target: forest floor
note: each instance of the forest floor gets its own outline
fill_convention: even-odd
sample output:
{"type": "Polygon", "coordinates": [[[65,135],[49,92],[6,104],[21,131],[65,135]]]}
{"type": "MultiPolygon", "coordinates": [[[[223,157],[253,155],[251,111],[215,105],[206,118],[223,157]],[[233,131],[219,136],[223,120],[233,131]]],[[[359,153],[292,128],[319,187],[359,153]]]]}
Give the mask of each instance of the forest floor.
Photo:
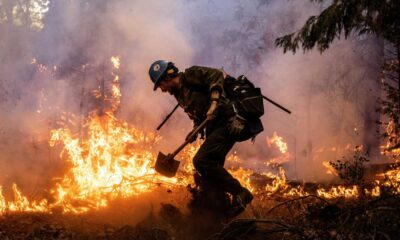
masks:
{"type": "Polygon", "coordinates": [[[65,214],[56,210],[51,213],[8,213],[0,216],[0,239],[130,239],[139,240],[222,239],[391,239],[397,239],[400,234],[400,197],[396,195],[383,195],[374,198],[368,197],[361,197],[350,199],[340,198],[329,200],[313,195],[297,197],[283,197],[278,194],[271,196],[260,193],[256,194],[255,198],[242,214],[234,218],[228,218],[222,215],[215,210],[195,209],[189,205],[191,195],[185,188],[170,190],[160,187],[158,192],[135,198],[114,201],[107,208],[93,211],[83,214],[65,214]]]}

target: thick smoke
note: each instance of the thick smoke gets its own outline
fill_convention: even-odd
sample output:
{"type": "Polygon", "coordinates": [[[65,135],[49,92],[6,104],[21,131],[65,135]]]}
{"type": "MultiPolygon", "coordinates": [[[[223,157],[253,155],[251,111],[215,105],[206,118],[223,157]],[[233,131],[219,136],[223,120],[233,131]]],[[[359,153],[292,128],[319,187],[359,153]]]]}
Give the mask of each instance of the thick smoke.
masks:
{"type": "MultiPolygon", "coordinates": [[[[265,131],[257,137],[255,143],[240,143],[235,148],[245,164],[261,171],[262,162],[272,158],[274,149],[267,147],[266,138],[276,132],[288,142],[290,155],[288,167],[289,177],[310,180],[320,180],[326,177],[321,162],[340,159],[347,145],[364,144],[372,154],[377,146],[372,123],[376,118],[374,111],[374,98],[377,94],[376,78],[378,46],[376,39],[353,37],[347,40],[336,41],[329,50],[322,54],[315,51],[283,54],[282,49],[276,49],[273,42],[276,38],[299,29],[309,16],[317,14],[325,7],[306,0],[300,1],[263,0],[255,1],[242,0],[204,1],[197,0],[161,1],[152,0],[146,1],[94,1],[72,0],[68,1],[50,1],[49,9],[42,21],[44,25],[42,29],[34,30],[12,23],[1,22],[2,31],[0,52],[2,60],[0,90],[2,94],[2,108],[0,144],[1,158],[1,186],[15,181],[34,196],[34,187],[50,183],[54,173],[61,173],[66,167],[58,156],[59,151],[48,147],[47,142],[49,131],[56,127],[60,116],[74,119],[73,125],[78,129],[83,115],[88,113],[95,104],[90,102],[92,91],[98,87],[101,74],[109,69],[101,65],[114,55],[120,56],[122,61],[121,74],[122,101],[117,116],[143,129],[152,131],[176,103],[172,96],[153,91],[147,72],[150,64],[157,59],[171,60],[182,70],[193,65],[203,65],[223,69],[234,76],[245,74],[263,89],[264,94],[291,110],[294,114],[288,115],[266,102],[266,114],[263,118],[265,131]],[[51,68],[57,65],[57,70],[51,73],[37,71],[36,64],[30,64],[33,58],[51,68]]],[[[193,125],[182,110],[178,110],[160,132],[163,138],[159,148],[164,152],[172,151],[184,138],[193,125]]]]}

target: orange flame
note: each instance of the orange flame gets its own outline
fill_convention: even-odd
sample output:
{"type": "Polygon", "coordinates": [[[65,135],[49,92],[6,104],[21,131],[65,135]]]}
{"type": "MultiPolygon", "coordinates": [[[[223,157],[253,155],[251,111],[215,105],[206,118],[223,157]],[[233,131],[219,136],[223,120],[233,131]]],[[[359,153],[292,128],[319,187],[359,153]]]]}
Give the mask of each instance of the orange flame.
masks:
{"type": "Polygon", "coordinates": [[[338,175],[335,169],[331,166],[329,162],[325,161],[323,161],[322,164],[326,169],[326,173],[330,175],[333,175],[338,176],[338,175]]]}
{"type": "Polygon", "coordinates": [[[114,68],[118,69],[120,68],[121,60],[120,62],[120,57],[118,56],[112,56],[111,59],[112,65],[113,63],[114,68]]]}
{"type": "Polygon", "coordinates": [[[286,153],[287,153],[288,148],[287,143],[283,140],[284,139],[280,136],[275,132],[274,132],[272,137],[271,138],[267,137],[267,142],[268,146],[274,145],[277,146],[281,153],[285,154],[286,153]]]}
{"type": "Polygon", "coordinates": [[[352,186],[351,188],[347,188],[343,186],[336,186],[338,187],[333,187],[328,190],[326,190],[322,188],[318,189],[317,192],[318,196],[328,199],[343,197],[346,198],[354,198],[359,196],[359,192],[357,186],[352,186]]]}

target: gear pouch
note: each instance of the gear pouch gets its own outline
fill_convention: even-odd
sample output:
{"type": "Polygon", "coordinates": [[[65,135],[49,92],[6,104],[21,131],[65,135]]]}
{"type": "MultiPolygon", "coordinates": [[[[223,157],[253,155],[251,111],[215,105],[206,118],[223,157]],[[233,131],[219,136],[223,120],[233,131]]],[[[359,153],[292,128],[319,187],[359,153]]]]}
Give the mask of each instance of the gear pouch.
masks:
{"type": "Polygon", "coordinates": [[[264,130],[263,125],[260,119],[258,118],[254,119],[252,119],[246,120],[245,128],[241,132],[241,133],[235,136],[236,140],[239,142],[245,141],[253,138],[253,140],[256,136],[258,134],[264,130]]]}

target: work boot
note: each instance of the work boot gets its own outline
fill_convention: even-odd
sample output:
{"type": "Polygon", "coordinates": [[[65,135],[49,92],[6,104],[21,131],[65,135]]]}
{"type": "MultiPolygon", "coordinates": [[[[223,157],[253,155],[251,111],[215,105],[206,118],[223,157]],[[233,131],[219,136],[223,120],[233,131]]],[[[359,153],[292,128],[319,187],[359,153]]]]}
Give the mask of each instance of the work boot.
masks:
{"type": "Polygon", "coordinates": [[[247,204],[248,204],[253,200],[253,196],[251,192],[246,188],[242,188],[242,191],[238,193],[239,194],[233,196],[232,203],[232,209],[229,211],[228,216],[233,217],[238,215],[245,210],[247,204]]]}

